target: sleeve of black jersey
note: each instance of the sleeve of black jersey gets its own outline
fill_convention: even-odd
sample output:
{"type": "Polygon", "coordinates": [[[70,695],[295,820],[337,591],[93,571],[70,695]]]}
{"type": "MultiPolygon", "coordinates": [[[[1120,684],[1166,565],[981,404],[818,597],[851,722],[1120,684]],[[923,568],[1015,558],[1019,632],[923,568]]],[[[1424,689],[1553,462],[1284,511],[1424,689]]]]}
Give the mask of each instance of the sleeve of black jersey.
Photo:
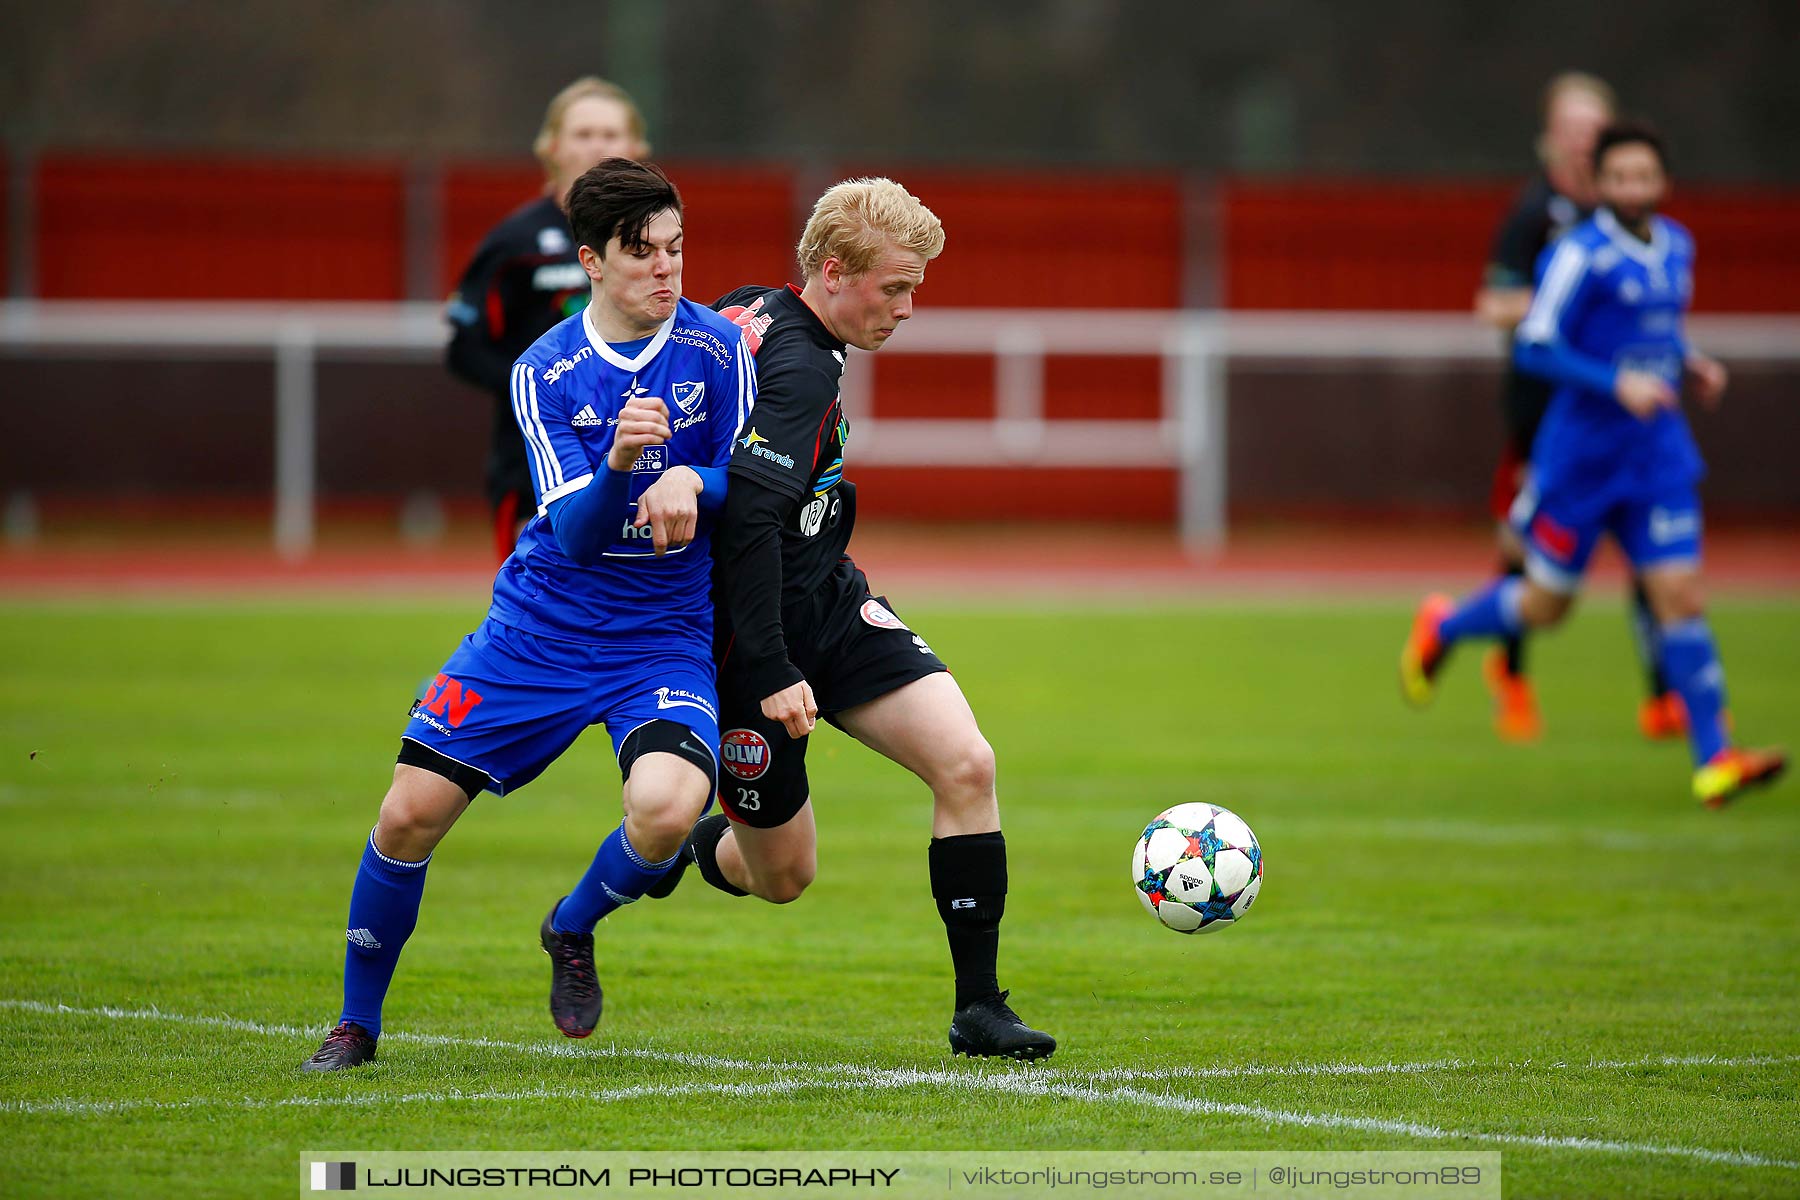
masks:
{"type": "Polygon", "coordinates": [[[1541,249],[1544,234],[1543,215],[1532,202],[1528,193],[1516,201],[1497,231],[1490,254],[1485,278],[1486,286],[1497,288],[1532,288],[1537,255],[1541,249]]]}
{"type": "Polygon", "coordinates": [[[756,358],[757,396],[744,427],[732,449],[730,474],[752,478],[796,501],[804,498],[814,470],[826,420],[837,396],[838,380],[810,359],[804,348],[791,344],[777,348],[766,345],[756,358]]]}
{"type": "Polygon", "coordinates": [[[739,477],[727,488],[722,516],[715,534],[714,551],[720,564],[720,585],[734,636],[730,652],[735,670],[740,670],[759,700],[775,694],[805,678],[790,660],[781,618],[782,573],[781,530],[796,504],[787,493],[764,486],[757,477],[739,477]]]}
{"type": "Polygon", "coordinates": [[[791,662],[781,621],[782,566],[780,533],[805,498],[815,464],[821,429],[837,396],[837,381],[812,362],[804,344],[766,345],[757,358],[757,398],[745,426],[733,446],[724,511],[714,541],[721,564],[723,593],[735,637],[731,652],[762,699],[804,678],[791,662]]]}
{"type": "Polygon", "coordinates": [[[502,229],[495,229],[482,243],[466,269],[446,308],[446,313],[453,330],[446,357],[448,369],[457,377],[491,392],[504,394],[508,389],[513,359],[500,348],[496,340],[504,331],[490,329],[488,322],[489,300],[500,266],[512,253],[502,229]]]}

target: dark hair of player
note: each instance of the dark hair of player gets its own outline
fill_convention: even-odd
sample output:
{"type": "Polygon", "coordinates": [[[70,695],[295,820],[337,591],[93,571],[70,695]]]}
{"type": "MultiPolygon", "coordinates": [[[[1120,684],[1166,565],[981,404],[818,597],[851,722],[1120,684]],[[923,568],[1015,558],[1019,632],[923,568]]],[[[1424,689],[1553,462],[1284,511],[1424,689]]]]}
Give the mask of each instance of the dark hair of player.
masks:
{"type": "Polygon", "coordinates": [[[572,232],[578,244],[585,245],[603,258],[609,241],[616,236],[625,250],[645,249],[644,229],[660,213],[669,209],[680,215],[682,208],[679,192],[671,180],[656,165],[615,157],[602,160],[579,177],[568,192],[566,207],[572,232]]]}
{"type": "Polygon", "coordinates": [[[1663,139],[1655,127],[1646,121],[1635,119],[1622,119],[1609,124],[1599,134],[1594,145],[1593,156],[1593,168],[1598,172],[1605,156],[1610,150],[1621,145],[1640,144],[1650,147],[1655,153],[1665,172],[1669,169],[1668,155],[1663,139]]]}

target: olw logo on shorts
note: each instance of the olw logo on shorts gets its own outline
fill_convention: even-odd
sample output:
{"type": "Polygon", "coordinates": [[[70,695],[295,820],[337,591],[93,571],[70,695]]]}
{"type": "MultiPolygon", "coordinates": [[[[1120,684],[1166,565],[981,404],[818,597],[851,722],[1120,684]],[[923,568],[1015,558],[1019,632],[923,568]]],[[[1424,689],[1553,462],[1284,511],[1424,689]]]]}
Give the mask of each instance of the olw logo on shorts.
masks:
{"type": "Polygon", "coordinates": [[[426,711],[445,718],[452,728],[460,727],[471,711],[482,702],[483,697],[456,680],[440,672],[427,690],[422,702],[426,711]]]}

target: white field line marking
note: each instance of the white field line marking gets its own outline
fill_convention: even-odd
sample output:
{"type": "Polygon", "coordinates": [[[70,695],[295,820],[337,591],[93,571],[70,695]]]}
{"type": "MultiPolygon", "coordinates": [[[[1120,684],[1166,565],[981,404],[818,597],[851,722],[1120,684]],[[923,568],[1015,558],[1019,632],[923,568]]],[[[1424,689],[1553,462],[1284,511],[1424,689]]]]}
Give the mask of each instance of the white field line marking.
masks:
{"type": "MultiPolygon", "coordinates": [[[[1800,1061],[1800,1055],[1723,1057],[1714,1055],[1686,1055],[1572,1063],[1565,1061],[1508,1063],[1450,1059],[1375,1064],[1337,1063],[1148,1069],[1114,1068],[1091,1070],[1045,1066],[1030,1068],[1000,1061],[990,1065],[1002,1071],[1030,1071],[1034,1077],[1093,1083],[1259,1077],[1368,1076],[1490,1069],[1632,1069],[1663,1066],[1755,1067],[1800,1061]]],[[[553,1058],[623,1058],[712,1070],[818,1073],[832,1074],[870,1068],[841,1064],[733,1059],[695,1053],[560,1042],[524,1042],[391,1031],[382,1035],[391,1041],[503,1050],[553,1058]]],[[[124,1009],[108,1006],[86,1008],[10,999],[0,1001],[0,1007],[45,1014],[162,1021],[274,1036],[312,1038],[320,1031],[297,1026],[256,1022],[234,1018],[170,1013],[154,1008],[124,1009]]]]}
{"type": "MultiPolygon", "coordinates": [[[[813,1064],[739,1060],[688,1052],[592,1045],[567,1040],[556,1042],[520,1042],[395,1031],[383,1032],[382,1041],[504,1050],[555,1058],[629,1058],[713,1070],[804,1070],[813,1064]]],[[[153,1008],[79,1007],[13,999],[0,999],[0,1008],[44,1014],[172,1022],[270,1036],[315,1039],[326,1030],[224,1017],[171,1013],[153,1008]]]]}
{"type": "Polygon", "coordinates": [[[1433,1140],[1472,1141],[1543,1148],[1687,1158],[1722,1165],[1761,1166],[1800,1171],[1800,1162],[1770,1158],[1752,1153],[1657,1143],[1643,1143],[1590,1138],[1453,1130],[1406,1120],[1291,1111],[1125,1088],[1103,1091],[1090,1087],[1057,1085],[1020,1079],[994,1080],[988,1082],[989,1089],[1026,1094],[1039,1094],[1096,1103],[1121,1103],[1207,1115],[1235,1115],[1282,1125],[1397,1134],[1433,1140]]]}
{"type": "MultiPolygon", "coordinates": [[[[1800,1170],[1800,1163],[1739,1151],[1589,1138],[1460,1131],[1404,1120],[1284,1110],[1125,1087],[1103,1091],[1089,1084],[1059,1084],[1018,1071],[997,1074],[865,1067],[842,1064],[786,1064],[813,1076],[744,1083],[653,1084],[598,1091],[536,1089],[508,1092],[431,1091],[395,1095],[303,1096],[267,1100],[229,1099],[0,1102],[0,1112],[70,1115],[228,1106],[245,1109],[352,1106],[416,1103],[483,1102],[560,1098],[610,1104],[649,1097],[720,1096],[762,1096],[810,1090],[894,1090],[924,1085],[974,1093],[995,1091],[1097,1103],[1130,1104],[1207,1115],[1241,1116],[1271,1124],[1395,1134],[1433,1140],[1458,1140],[1545,1148],[1687,1158],[1710,1163],[1800,1170]]],[[[158,1019],[282,1037],[308,1037],[309,1030],[226,1018],[197,1017],[151,1009],[82,1009],[27,1000],[0,1000],[0,1007],[51,1014],[158,1019]]],[[[1667,1056],[1644,1059],[1599,1061],[1588,1065],[1595,1068],[1625,1068],[1656,1065],[1762,1065],[1795,1061],[1799,1056],[1757,1056],[1732,1060],[1713,1056],[1667,1056]]],[[[647,1051],[615,1055],[613,1049],[593,1049],[588,1056],[640,1057],[717,1069],[781,1070],[782,1065],[647,1051]]],[[[539,1052],[555,1044],[517,1043],[427,1035],[386,1035],[426,1044],[468,1045],[539,1052]]],[[[1354,1064],[1315,1064],[1314,1074],[1354,1074],[1384,1069],[1442,1070],[1460,1060],[1440,1060],[1436,1063],[1382,1064],[1363,1069],[1354,1064]]],[[[1272,1069],[1301,1074],[1306,1067],[1272,1069]]]]}
{"type": "Polygon", "coordinates": [[[1727,1068],[1751,1068],[1800,1062],[1800,1055],[1754,1055],[1730,1057],[1717,1055],[1651,1055],[1633,1059],[1571,1061],[1566,1059],[1526,1060],[1515,1062],[1451,1059],[1372,1064],[1338,1063],[1152,1068],[1111,1068],[1089,1071],[1042,1066],[1033,1073],[1035,1077],[1080,1080],[1090,1083],[1120,1083],[1134,1081],[1178,1082],[1184,1079],[1233,1079],[1250,1077],[1371,1076],[1459,1071],[1598,1070],[1626,1070],[1661,1067],[1708,1066],[1727,1068]]]}
{"type": "MultiPolygon", "coordinates": [[[[1653,1055],[1639,1058],[1574,1062],[1564,1059],[1512,1062],[1448,1059],[1370,1064],[1341,1062],[1205,1067],[1079,1069],[1046,1065],[1028,1066],[999,1060],[979,1065],[993,1071],[1084,1083],[1175,1082],[1185,1079],[1233,1079],[1254,1077],[1372,1076],[1474,1070],[1616,1070],[1674,1066],[1757,1067],[1800,1062],[1800,1055],[1769,1056],[1653,1055]]],[[[570,1042],[519,1042],[486,1038],[390,1031],[381,1035],[385,1041],[503,1050],[553,1058],[623,1058],[712,1070],[817,1073],[835,1074],[851,1070],[881,1070],[849,1064],[734,1059],[704,1054],[570,1042]]],[[[318,1029],[225,1017],[172,1013],[154,1008],[80,1007],[17,999],[0,999],[0,1008],[41,1014],[159,1021],[307,1040],[321,1035],[318,1029]]]]}
{"type": "Polygon", "coordinates": [[[1300,1112],[1129,1088],[1107,1090],[1035,1081],[1019,1075],[989,1076],[934,1070],[891,1070],[846,1067],[843,1078],[779,1079],[756,1083],[706,1083],[643,1085],[603,1090],[537,1088],[502,1092],[425,1091],[390,1095],[364,1094],[232,1101],[228,1099],[12,1102],[0,1104],[0,1112],[70,1115],[103,1114],[150,1109],[162,1111],[220,1107],[248,1110],[291,1108],[378,1107],[416,1103],[481,1103],[560,1099],[606,1104],[649,1098],[689,1098],[707,1096],[759,1098],[817,1090],[840,1091],[900,1090],[923,1085],[977,1094],[997,1092],[1208,1115],[1238,1116],[1276,1125],[1402,1135],[1431,1140],[1470,1141],[1544,1148],[1684,1158],[1715,1164],[1800,1170],[1800,1163],[1750,1153],[1655,1143],[1453,1130],[1405,1120],[1300,1112]]]}

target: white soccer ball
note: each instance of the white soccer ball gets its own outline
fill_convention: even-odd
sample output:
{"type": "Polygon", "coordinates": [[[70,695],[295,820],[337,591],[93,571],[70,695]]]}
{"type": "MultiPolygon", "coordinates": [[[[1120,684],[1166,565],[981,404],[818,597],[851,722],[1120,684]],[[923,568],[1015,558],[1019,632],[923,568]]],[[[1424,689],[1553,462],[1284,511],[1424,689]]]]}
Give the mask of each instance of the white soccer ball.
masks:
{"type": "Polygon", "coordinates": [[[1248,824],[1229,810],[1207,803],[1185,803],[1164,811],[1147,826],[1134,851],[1132,867],[1133,883],[1143,905],[1162,925],[1182,933],[1211,932],[1227,927],[1247,913],[1259,891],[1263,876],[1262,851],[1248,824]]]}

